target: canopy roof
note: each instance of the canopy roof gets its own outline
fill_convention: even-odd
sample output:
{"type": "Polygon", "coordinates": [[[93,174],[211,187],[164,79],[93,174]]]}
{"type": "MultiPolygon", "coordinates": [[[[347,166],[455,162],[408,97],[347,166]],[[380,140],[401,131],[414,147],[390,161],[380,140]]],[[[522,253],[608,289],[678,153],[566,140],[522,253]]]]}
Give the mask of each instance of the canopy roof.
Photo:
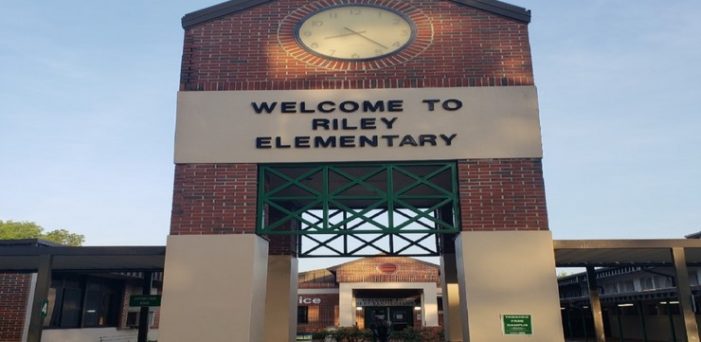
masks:
{"type": "MultiPolygon", "coordinates": [[[[100,272],[129,271],[163,271],[166,248],[162,246],[109,246],[67,247],[40,240],[0,240],[0,271],[11,272],[33,272],[38,269],[41,255],[52,255],[52,271],[85,271],[100,272]]],[[[587,266],[612,267],[631,265],[640,266],[673,266],[671,248],[684,248],[687,266],[701,266],[701,239],[650,239],[648,240],[554,240],[554,249],[557,267],[583,267],[587,266]]]]}

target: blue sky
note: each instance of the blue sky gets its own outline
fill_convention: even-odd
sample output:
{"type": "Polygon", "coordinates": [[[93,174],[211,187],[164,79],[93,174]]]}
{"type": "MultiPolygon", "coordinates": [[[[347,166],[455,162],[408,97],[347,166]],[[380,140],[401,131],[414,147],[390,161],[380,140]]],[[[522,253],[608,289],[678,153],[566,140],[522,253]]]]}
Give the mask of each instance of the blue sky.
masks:
{"type": "MultiPolygon", "coordinates": [[[[6,1],[0,2],[0,70],[0,219],[35,221],[47,229],[64,228],[86,235],[88,245],[135,245],[164,244],[168,232],[173,178],[173,146],[175,107],[183,33],[179,20],[185,13],[217,3],[213,1],[6,1]]],[[[533,10],[530,31],[543,130],[545,177],[550,225],[556,239],[610,238],[677,238],[701,229],[701,118],[697,102],[701,97],[701,3],[697,0],[658,1],[646,0],[531,1],[515,0],[510,2],[533,10]]]]}

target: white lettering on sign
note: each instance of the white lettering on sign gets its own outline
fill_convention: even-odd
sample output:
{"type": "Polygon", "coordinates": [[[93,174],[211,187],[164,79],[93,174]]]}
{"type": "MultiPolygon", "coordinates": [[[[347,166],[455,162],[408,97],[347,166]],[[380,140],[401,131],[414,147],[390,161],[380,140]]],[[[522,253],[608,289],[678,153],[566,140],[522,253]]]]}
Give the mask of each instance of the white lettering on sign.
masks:
{"type": "Polygon", "coordinates": [[[371,306],[414,306],[416,303],[416,299],[412,297],[408,298],[356,298],[356,306],[360,307],[371,306]]]}
{"type": "Polygon", "coordinates": [[[316,297],[312,297],[298,296],[298,304],[301,305],[318,305],[322,302],[321,298],[316,297]]]}

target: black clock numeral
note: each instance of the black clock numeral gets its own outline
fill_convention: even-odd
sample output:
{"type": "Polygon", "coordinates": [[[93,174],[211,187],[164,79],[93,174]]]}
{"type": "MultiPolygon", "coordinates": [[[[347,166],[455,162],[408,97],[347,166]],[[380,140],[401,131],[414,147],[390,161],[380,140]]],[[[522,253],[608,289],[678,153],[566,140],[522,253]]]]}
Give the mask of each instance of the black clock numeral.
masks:
{"type": "Polygon", "coordinates": [[[356,53],[353,53],[351,56],[351,58],[357,59],[361,57],[356,53]]]}
{"type": "Polygon", "coordinates": [[[304,36],[308,37],[312,36],[312,32],[310,31],[304,31],[303,34],[304,36]]]}
{"type": "Polygon", "coordinates": [[[385,52],[383,50],[379,49],[375,49],[375,54],[377,55],[381,55],[385,52]]]}
{"type": "Polygon", "coordinates": [[[314,20],[316,21],[312,21],[312,26],[317,27],[323,26],[324,22],[320,20],[314,20]]]}
{"type": "Polygon", "coordinates": [[[311,42],[311,47],[315,49],[319,47],[319,44],[315,42],[313,42],[312,44],[311,42]]]}
{"type": "Polygon", "coordinates": [[[328,12],[329,18],[336,19],[338,18],[338,13],[336,12],[330,12],[329,14],[328,12]]]}
{"type": "Polygon", "coordinates": [[[395,47],[400,47],[401,45],[399,41],[396,41],[391,45],[395,47]]]}
{"type": "Polygon", "coordinates": [[[353,15],[360,15],[362,11],[360,8],[351,8],[350,10],[350,14],[353,15]]]}
{"type": "Polygon", "coordinates": [[[409,30],[405,30],[407,29],[403,30],[402,29],[401,34],[403,36],[408,36],[410,34],[409,30]]]}
{"type": "Polygon", "coordinates": [[[398,18],[394,18],[392,23],[394,24],[392,25],[399,25],[401,22],[402,21],[398,18]]]}

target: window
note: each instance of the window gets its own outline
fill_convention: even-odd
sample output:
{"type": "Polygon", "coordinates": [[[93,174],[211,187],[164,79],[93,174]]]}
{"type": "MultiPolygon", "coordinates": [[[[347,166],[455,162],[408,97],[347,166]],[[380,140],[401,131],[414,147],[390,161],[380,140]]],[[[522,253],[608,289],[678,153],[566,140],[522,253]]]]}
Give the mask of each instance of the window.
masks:
{"type": "Polygon", "coordinates": [[[604,294],[611,294],[618,293],[618,291],[617,287],[615,283],[608,283],[604,285],[604,294]]]}
{"type": "MultiPolygon", "coordinates": [[[[140,311],[135,311],[139,309],[135,306],[136,310],[133,310],[133,308],[130,308],[130,311],[127,312],[126,326],[132,328],[138,328],[140,316],[140,311]]],[[[154,310],[152,312],[150,308],[148,322],[148,326],[151,327],[154,325],[154,310]]]]}
{"type": "Polygon", "coordinates": [[[652,277],[643,277],[645,278],[641,278],[641,284],[642,290],[652,290],[655,288],[654,286],[652,277]]]}
{"type": "Polygon", "coordinates": [[[665,288],[669,288],[673,287],[671,279],[669,277],[659,276],[655,278],[655,284],[657,289],[665,288]]]}
{"type": "Polygon", "coordinates": [[[619,288],[621,293],[627,293],[634,292],[635,290],[634,284],[632,280],[626,280],[619,283],[619,288]]]}
{"type": "Polygon", "coordinates": [[[50,328],[111,327],[116,327],[118,323],[119,312],[121,308],[122,287],[119,282],[113,280],[82,276],[58,275],[52,279],[49,302],[50,313],[45,325],[50,328]]]}
{"type": "Polygon", "coordinates": [[[297,309],[297,320],[298,324],[305,324],[309,322],[308,317],[308,307],[306,306],[298,306],[297,309]]]}

